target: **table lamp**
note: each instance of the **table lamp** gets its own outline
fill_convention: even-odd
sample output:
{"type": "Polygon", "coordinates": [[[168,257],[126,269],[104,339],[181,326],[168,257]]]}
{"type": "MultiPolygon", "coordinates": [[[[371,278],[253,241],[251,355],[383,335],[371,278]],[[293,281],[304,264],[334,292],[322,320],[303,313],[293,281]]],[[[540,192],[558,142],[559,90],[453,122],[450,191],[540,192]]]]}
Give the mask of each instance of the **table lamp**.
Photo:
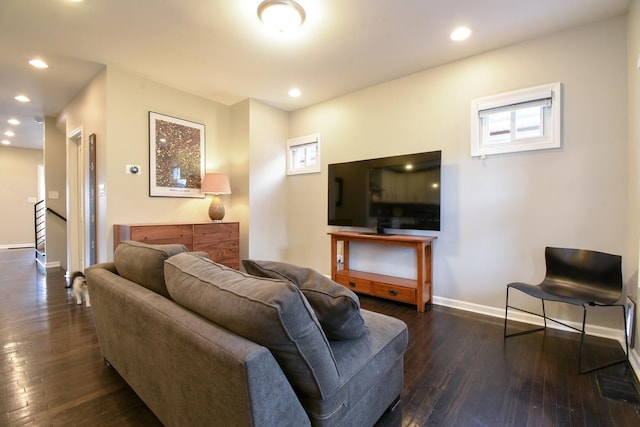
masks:
{"type": "Polygon", "coordinates": [[[201,192],[207,194],[212,194],[214,195],[210,205],[208,213],[212,221],[220,222],[224,218],[225,210],[223,205],[219,197],[220,194],[231,194],[229,179],[225,174],[219,173],[206,173],[201,185],[201,192]]]}

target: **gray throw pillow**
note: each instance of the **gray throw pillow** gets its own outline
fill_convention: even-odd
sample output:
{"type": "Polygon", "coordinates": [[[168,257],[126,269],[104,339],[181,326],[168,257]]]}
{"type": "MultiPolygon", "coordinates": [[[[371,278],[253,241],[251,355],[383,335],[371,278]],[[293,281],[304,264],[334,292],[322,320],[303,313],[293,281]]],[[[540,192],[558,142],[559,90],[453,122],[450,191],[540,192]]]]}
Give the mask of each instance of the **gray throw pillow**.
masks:
{"type": "Polygon", "coordinates": [[[114,262],[118,275],[166,297],[171,298],[165,285],[164,270],[164,261],[175,254],[187,252],[186,246],[179,244],[151,245],[134,241],[124,241],[119,244],[114,253],[114,262]]]}
{"type": "Polygon", "coordinates": [[[270,261],[262,261],[246,259],[241,262],[248,273],[259,277],[265,277],[288,280],[300,288],[312,307],[327,337],[334,340],[344,340],[358,338],[368,334],[368,328],[361,314],[359,298],[355,293],[318,272],[314,270],[280,262],[270,261]]]}
{"type": "Polygon", "coordinates": [[[269,349],[296,391],[306,396],[317,399],[327,397],[339,387],[340,379],[333,353],[313,311],[299,289],[288,281],[260,278],[226,267],[204,258],[185,253],[177,255],[165,261],[165,272],[167,287],[174,301],[221,326],[237,334],[264,346],[269,349]]]}

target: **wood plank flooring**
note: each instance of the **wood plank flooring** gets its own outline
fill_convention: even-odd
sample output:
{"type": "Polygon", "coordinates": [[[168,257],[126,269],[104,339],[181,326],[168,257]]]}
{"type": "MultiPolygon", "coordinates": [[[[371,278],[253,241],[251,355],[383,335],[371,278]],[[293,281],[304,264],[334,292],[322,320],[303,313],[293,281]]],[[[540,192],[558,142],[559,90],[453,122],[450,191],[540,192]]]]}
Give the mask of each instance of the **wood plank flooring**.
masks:
{"type": "MultiPolygon", "coordinates": [[[[405,359],[405,385],[399,406],[381,418],[377,426],[640,426],[640,406],[601,396],[600,385],[603,375],[637,383],[630,367],[619,365],[597,373],[578,375],[576,367],[578,340],[574,334],[554,330],[502,340],[502,320],[439,306],[430,306],[425,313],[418,313],[414,307],[362,296],[362,307],[403,319],[409,326],[410,340],[405,359]]],[[[90,308],[75,305],[60,271],[45,272],[35,265],[33,250],[0,250],[0,335],[2,346],[0,353],[0,426],[157,426],[162,425],[115,371],[104,364],[96,336],[90,308]]],[[[594,363],[620,353],[620,345],[611,341],[591,338],[588,363],[594,363]]]]}

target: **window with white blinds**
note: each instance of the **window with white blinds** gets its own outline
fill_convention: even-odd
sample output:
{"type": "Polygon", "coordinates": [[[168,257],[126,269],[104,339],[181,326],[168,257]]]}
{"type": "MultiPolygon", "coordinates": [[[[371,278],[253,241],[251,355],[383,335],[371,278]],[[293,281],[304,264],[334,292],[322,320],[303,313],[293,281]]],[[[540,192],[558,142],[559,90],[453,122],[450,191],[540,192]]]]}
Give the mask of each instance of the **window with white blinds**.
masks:
{"type": "Polygon", "coordinates": [[[287,140],[288,159],[287,166],[287,174],[290,175],[320,172],[320,134],[314,134],[287,140]]]}
{"type": "Polygon", "coordinates": [[[555,83],[472,100],[471,111],[471,155],[476,156],[561,147],[561,83],[555,83]]]}

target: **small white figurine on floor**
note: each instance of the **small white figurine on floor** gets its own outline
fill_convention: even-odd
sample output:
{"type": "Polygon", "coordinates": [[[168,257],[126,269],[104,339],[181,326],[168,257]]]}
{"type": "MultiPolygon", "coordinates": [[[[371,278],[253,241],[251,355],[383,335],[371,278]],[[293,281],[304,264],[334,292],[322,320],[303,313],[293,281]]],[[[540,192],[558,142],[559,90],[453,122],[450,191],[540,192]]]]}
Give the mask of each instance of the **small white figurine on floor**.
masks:
{"type": "Polygon", "coordinates": [[[77,271],[71,274],[70,280],[72,291],[74,296],[76,300],[76,304],[81,305],[83,297],[84,296],[85,303],[86,307],[91,307],[88,289],[86,282],[86,278],[82,272],[77,271]]]}

